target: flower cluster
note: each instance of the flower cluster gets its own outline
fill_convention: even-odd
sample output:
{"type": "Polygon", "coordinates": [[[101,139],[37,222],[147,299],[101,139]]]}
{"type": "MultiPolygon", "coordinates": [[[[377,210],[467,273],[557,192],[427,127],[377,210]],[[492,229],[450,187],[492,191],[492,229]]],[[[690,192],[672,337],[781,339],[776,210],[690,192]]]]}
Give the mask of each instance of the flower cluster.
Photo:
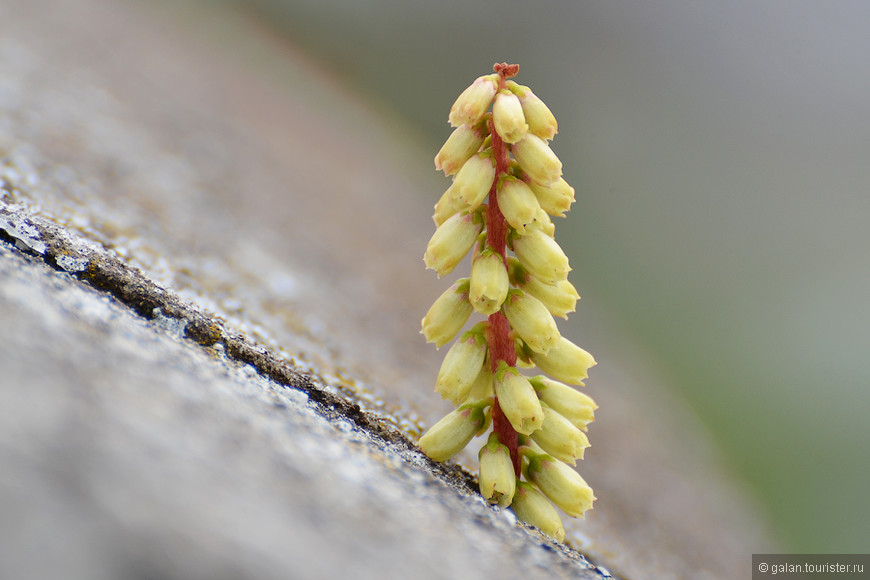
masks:
{"type": "Polygon", "coordinates": [[[585,432],[597,406],[592,399],[569,385],[582,385],[594,360],[590,354],[561,336],[554,319],[574,311],[579,295],[567,278],[570,270],[567,257],[555,240],[551,216],[563,216],[574,201],[574,190],[562,177],[562,164],[547,144],[557,132],[557,122],[548,107],[528,88],[510,80],[520,67],[503,63],[494,65],[495,73],[479,77],[455,100],[448,121],[455,129],[435,158],[435,166],[454,180],[435,206],[434,220],[437,228],[427,247],[423,262],[440,277],[449,273],[472,251],[471,276],[459,279],[436,300],[422,321],[422,334],[439,348],[460,335],[447,352],[436,380],[436,391],[457,407],[428,430],[418,442],[423,451],[433,460],[446,461],[465,448],[473,438],[492,430],[480,452],[480,493],[490,502],[513,509],[518,517],[562,541],[565,531],[554,505],[571,516],[582,516],[595,499],[591,489],[573,467],[589,445],[585,432]],[[462,333],[474,311],[486,318],[462,333]],[[546,375],[520,371],[536,367],[546,375]]]}

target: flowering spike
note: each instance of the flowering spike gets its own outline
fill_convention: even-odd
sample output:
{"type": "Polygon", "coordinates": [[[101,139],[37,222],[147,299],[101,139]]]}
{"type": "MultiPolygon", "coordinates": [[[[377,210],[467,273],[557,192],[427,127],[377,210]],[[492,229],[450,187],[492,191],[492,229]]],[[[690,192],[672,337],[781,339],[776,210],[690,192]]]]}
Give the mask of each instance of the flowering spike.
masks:
{"type": "Polygon", "coordinates": [[[545,533],[563,542],[565,531],[554,504],[570,515],[581,516],[593,504],[593,492],[567,464],[582,458],[589,442],[584,432],[598,407],[589,397],[562,383],[582,384],[595,361],[590,354],[561,336],[553,316],[564,317],[575,309],[579,294],[567,279],[570,269],[567,257],[555,239],[555,227],[549,216],[564,216],[574,202],[574,190],[562,177],[562,164],[548,145],[559,129],[551,111],[529,88],[508,80],[520,72],[517,64],[495,63],[494,74],[479,77],[456,99],[448,118],[455,129],[434,159],[436,168],[455,179],[436,204],[433,218],[437,228],[427,247],[423,262],[439,276],[450,273],[474,246],[471,274],[440,295],[422,320],[422,335],[439,348],[454,338],[465,325],[472,311],[488,318],[460,336],[447,352],[436,380],[436,391],[459,408],[436,423],[419,441],[423,452],[441,462],[457,454],[475,436],[491,430],[487,443],[479,452],[481,494],[490,502],[512,507],[519,519],[537,526],[545,533]],[[527,377],[519,369],[536,367],[551,376],[527,377]]]}

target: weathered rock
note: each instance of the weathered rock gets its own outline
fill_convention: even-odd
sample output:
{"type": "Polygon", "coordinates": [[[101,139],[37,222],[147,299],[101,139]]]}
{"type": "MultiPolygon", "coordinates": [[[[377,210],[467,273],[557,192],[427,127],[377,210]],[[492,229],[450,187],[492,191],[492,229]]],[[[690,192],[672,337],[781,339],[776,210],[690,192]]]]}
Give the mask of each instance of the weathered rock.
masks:
{"type": "Polygon", "coordinates": [[[509,512],[495,511],[472,493],[464,479],[430,462],[401,438],[384,439],[359,426],[354,418],[298,389],[282,387],[216,349],[207,350],[184,338],[185,324],[162,314],[149,322],[107,294],[82,284],[73,276],[1,244],[0,249],[0,445],[0,513],[0,575],[4,578],[259,578],[404,577],[437,578],[487,574],[543,576],[542,566],[557,577],[599,577],[588,564],[545,540],[531,538],[512,523],[509,512]]]}

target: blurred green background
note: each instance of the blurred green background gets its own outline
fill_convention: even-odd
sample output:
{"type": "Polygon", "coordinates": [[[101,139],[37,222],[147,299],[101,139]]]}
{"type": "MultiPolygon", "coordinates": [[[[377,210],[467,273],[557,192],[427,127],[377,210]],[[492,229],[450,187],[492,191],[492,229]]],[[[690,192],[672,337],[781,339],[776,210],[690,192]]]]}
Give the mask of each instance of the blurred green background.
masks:
{"type": "Polygon", "coordinates": [[[870,273],[867,256],[870,238],[870,5],[863,1],[822,3],[792,0],[711,2],[613,0],[521,2],[294,0],[237,0],[231,3],[309,52],[313,58],[397,116],[434,155],[449,132],[447,110],[461,90],[498,61],[521,63],[520,83],[531,86],[559,118],[561,132],[553,144],[579,200],[557,231],[575,270],[572,277],[586,300],[607,307],[655,357],[664,373],[708,425],[733,470],[753,487],[768,509],[787,550],[798,552],[863,552],[870,541],[870,434],[866,417],[870,407],[870,273]]]}

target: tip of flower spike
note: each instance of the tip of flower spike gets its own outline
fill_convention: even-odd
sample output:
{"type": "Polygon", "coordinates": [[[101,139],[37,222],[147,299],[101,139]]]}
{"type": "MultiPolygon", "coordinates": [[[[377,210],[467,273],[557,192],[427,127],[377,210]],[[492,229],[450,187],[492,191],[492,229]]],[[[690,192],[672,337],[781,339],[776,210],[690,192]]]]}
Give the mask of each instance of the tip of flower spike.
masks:
{"type": "Polygon", "coordinates": [[[506,79],[516,76],[519,72],[520,64],[510,64],[503,62],[501,63],[495,63],[493,66],[493,71],[501,76],[506,79]]]}

